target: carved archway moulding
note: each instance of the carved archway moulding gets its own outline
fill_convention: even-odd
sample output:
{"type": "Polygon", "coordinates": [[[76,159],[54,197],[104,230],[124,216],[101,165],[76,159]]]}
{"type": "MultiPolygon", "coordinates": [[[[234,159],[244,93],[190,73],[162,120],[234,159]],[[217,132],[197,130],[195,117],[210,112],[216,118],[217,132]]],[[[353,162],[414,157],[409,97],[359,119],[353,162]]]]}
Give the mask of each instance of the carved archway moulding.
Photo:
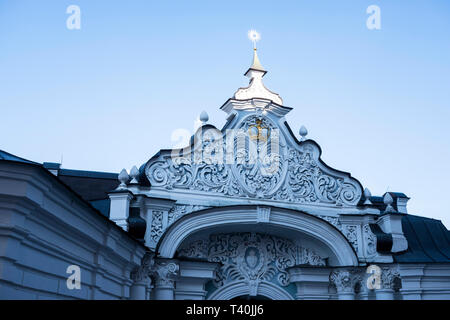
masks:
{"type": "Polygon", "coordinates": [[[165,231],[157,245],[156,249],[160,257],[167,258],[173,258],[183,241],[193,235],[204,230],[222,227],[263,224],[272,226],[277,228],[296,232],[300,235],[306,235],[319,243],[330,251],[334,256],[335,266],[354,266],[358,265],[358,261],[357,256],[353,248],[340,231],[325,221],[316,217],[299,211],[274,207],[265,207],[250,205],[234,206],[214,208],[198,211],[182,217],[174,223],[165,231]]]}
{"type": "Polygon", "coordinates": [[[252,293],[248,284],[244,281],[235,281],[224,286],[219,289],[214,291],[208,298],[208,300],[229,300],[240,296],[249,295],[257,295],[264,296],[272,300],[293,300],[294,298],[287,291],[280,287],[270,282],[262,281],[258,286],[256,293],[252,293]]]}

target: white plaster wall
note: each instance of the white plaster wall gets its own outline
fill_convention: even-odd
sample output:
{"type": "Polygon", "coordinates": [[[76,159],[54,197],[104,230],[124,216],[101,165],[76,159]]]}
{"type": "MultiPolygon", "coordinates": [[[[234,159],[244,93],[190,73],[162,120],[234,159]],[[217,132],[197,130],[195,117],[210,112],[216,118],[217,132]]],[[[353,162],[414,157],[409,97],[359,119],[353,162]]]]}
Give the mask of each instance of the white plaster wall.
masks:
{"type": "Polygon", "coordinates": [[[450,264],[445,264],[438,263],[434,264],[399,264],[399,271],[402,281],[402,288],[400,291],[404,300],[450,300],[450,264]]]}
{"type": "Polygon", "coordinates": [[[145,251],[145,247],[131,238],[120,228],[94,210],[61,183],[52,174],[37,166],[1,161],[0,166],[0,299],[129,299],[129,289],[131,285],[130,272],[139,265],[145,251]],[[78,265],[81,269],[81,289],[68,290],[66,283],[67,277],[66,269],[69,265],[78,265]]]}

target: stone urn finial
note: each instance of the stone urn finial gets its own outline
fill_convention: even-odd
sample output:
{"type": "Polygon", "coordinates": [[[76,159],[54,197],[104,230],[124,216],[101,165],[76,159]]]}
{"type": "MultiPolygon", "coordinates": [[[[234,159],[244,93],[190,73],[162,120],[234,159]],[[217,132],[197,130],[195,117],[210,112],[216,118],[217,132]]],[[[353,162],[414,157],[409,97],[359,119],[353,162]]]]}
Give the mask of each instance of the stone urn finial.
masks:
{"type": "Polygon", "coordinates": [[[385,212],[387,213],[391,212],[395,212],[395,210],[392,205],[394,201],[390,193],[386,192],[383,198],[383,201],[386,206],[385,212]]]}
{"type": "Polygon", "coordinates": [[[131,182],[129,183],[133,184],[137,184],[139,183],[138,179],[139,173],[139,171],[136,166],[133,166],[130,172],[131,182]]]}
{"type": "Polygon", "coordinates": [[[120,182],[120,183],[117,189],[119,190],[128,188],[126,183],[129,181],[129,176],[127,170],[123,168],[118,177],[118,179],[120,182]]]}
{"type": "Polygon", "coordinates": [[[203,123],[201,124],[206,124],[209,119],[209,117],[206,111],[202,111],[199,117],[201,122],[203,123]]]}
{"type": "Polygon", "coordinates": [[[307,140],[306,139],[306,137],[308,133],[308,131],[304,125],[302,125],[299,131],[299,133],[301,137],[301,141],[307,140]]]}

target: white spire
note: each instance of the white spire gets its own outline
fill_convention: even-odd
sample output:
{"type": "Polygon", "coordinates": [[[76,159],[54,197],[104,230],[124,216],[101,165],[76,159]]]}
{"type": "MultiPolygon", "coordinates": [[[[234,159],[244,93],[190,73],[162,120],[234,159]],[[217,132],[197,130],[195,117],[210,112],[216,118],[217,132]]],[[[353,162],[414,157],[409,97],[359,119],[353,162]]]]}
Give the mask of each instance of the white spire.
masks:
{"type": "Polygon", "coordinates": [[[248,34],[254,45],[253,61],[251,66],[244,75],[250,78],[250,82],[248,87],[238,89],[234,96],[235,99],[244,100],[255,98],[261,98],[271,100],[275,103],[280,105],[284,104],[281,98],[278,94],[272,92],[265,87],[262,81],[262,78],[267,72],[262,66],[258,57],[257,52],[256,43],[260,38],[260,34],[253,30],[250,30],[248,34]]]}
{"type": "Polygon", "coordinates": [[[249,39],[253,42],[254,51],[252,67],[251,65],[250,69],[258,70],[266,72],[262,66],[260,62],[258,57],[257,52],[256,42],[260,40],[260,35],[257,31],[253,30],[248,31],[248,35],[249,39]]]}
{"type": "Polygon", "coordinates": [[[251,67],[250,68],[250,69],[262,71],[265,73],[267,72],[262,66],[259,60],[257,53],[257,49],[255,47],[254,49],[253,62],[251,67]]]}

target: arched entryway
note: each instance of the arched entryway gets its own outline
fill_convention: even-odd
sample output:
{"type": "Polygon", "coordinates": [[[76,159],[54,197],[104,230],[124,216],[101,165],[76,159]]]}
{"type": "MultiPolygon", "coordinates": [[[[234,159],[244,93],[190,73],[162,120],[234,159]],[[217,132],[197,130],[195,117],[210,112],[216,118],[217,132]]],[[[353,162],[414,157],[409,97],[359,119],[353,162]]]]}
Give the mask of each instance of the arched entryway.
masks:
{"type": "Polygon", "coordinates": [[[217,229],[231,230],[237,228],[244,230],[248,228],[265,229],[270,228],[274,231],[281,233],[289,233],[294,237],[307,237],[324,250],[329,252],[328,262],[330,266],[354,266],[358,265],[357,255],[352,247],[342,233],[329,223],[317,217],[295,210],[273,207],[247,206],[229,206],[198,211],[184,216],[169,227],[161,238],[156,249],[160,257],[167,258],[173,258],[180,245],[187,239],[204,230],[217,229]]]}
{"type": "MultiPolygon", "coordinates": [[[[172,259],[179,261],[195,261],[200,264],[195,266],[196,278],[201,277],[208,263],[217,265],[214,277],[211,272],[209,280],[202,278],[202,284],[198,286],[199,293],[204,292],[203,298],[214,300],[228,300],[243,296],[256,297],[261,296],[275,300],[290,300],[296,298],[296,284],[290,281],[288,269],[298,265],[305,265],[316,267],[357,266],[358,260],[353,248],[339,230],[324,220],[299,211],[282,208],[255,206],[233,206],[208,209],[188,214],[178,220],[167,229],[157,246],[157,250],[159,258],[172,259]]],[[[195,280],[184,278],[180,282],[186,289],[195,280]]],[[[195,271],[183,272],[184,263],[180,263],[180,274],[192,274],[195,271]]],[[[181,296],[182,291],[178,285],[175,293],[181,296]]]]}

